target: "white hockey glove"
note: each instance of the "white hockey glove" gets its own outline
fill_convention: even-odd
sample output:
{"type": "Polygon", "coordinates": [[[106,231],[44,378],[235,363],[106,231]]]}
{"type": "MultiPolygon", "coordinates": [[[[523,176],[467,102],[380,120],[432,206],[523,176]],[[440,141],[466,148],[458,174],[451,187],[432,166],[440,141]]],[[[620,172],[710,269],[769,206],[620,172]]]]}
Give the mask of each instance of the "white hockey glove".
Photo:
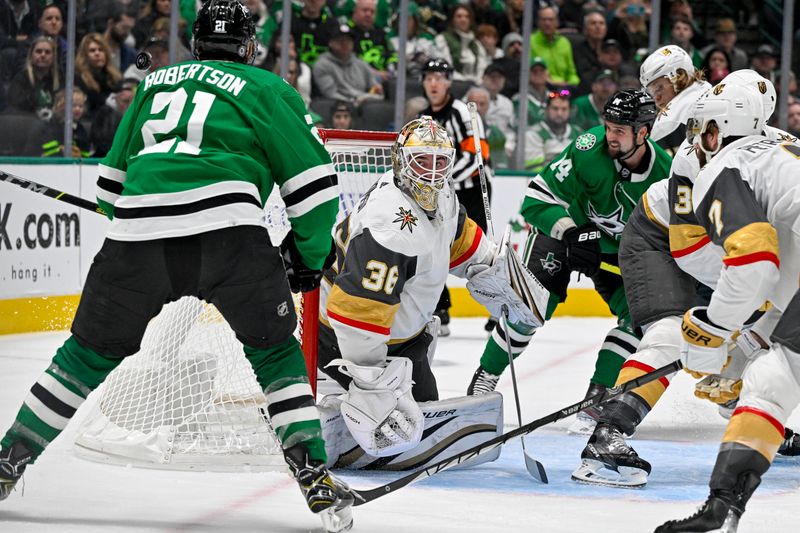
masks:
{"type": "Polygon", "coordinates": [[[412,383],[412,361],[403,357],[390,359],[386,367],[361,366],[342,359],[333,360],[330,365],[340,366],[340,371],[353,378],[347,394],[342,397],[341,411],[346,425],[355,440],[369,455],[380,457],[401,453],[414,447],[420,442],[424,426],[424,415],[411,395],[412,383]]]}
{"type": "Polygon", "coordinates": [[[498,252],[490,266],[481,264],[470,267],[467,272],[468,278],[467,287],[473,298],[485,307],[495,317],[502,316],[502,307],[507,305],[510,323],[538,327],[543,325],[550,292],[541,284],[524,264],[517,254],[509,245],[510,230],[507,229],[498,252]]]}
{"type": "Polygon", "coordinates": [[[707,316],[707,306],[690,308],[684,315],[681,327],[682,333],[680,352],[680,359],[685,370],[694,376],[699,378],[708,374],[719,374],[729,359],[728,349],[733,332],[714,324],[707,316]]]}

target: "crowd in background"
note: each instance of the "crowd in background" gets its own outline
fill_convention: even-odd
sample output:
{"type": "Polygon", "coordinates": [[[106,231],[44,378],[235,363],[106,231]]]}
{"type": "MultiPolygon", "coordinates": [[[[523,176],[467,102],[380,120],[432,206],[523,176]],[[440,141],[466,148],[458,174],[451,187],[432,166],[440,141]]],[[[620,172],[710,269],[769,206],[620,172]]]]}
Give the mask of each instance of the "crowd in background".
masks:
{"type": "MultiPolygon", "coordinates": [[[[526,169],[537,170],[581,132],[600,123],[600,112],[606,100],[619,88],[639,88],[639,66],[648,53],[651,8],[648,0],[536,0],[530,42],[523,42],[523,0],[418,0],[410,2],[406,49],[408,118],[427,106],[420,82],[420,70],[430,58],[442,58],[453,67],[452,95],[475,101],[486,123],[492,166],[502,169],[515,159],[522,47],[530,47],[527,128],[524,157],[526,169]]],[[[152,58],[151,69],[169,65],[168,44],[171,0],[78,0],[76,49],[69,51],[65,37],[66,1],[0,0],[0,155],[102,157],[108,151],[116,128],[146,72],[136,67],[136,54],[145,50],[152,58]],[[64,78],[67,54],[75,54],[75,87],[72,100],[73,146],[65,151],[63,144],[65,112],[64,78]]],[[[299,91],[319,124],[328,127],[392,130],[398,59],[398,0],[304,0],[292,2],[288,69],[283,78],[299,91]]],[[[694,2],[675,0],[663,3],[661,44],[675,44],[687,51],[712,85],[733,70],[752,68],[779,86],[777,48],[756,39],[749,42],[738,40],[740,32],[754,33],[759,2],[742,0],[724,3],[731,11],[711,20],[704,16],[705,29],[693,15],[694,2]]],[[[280,23],[286,15],[279,0],[243,0],[255,17],[261,46],[254,65],[280,73],[280,23]]],[[[191,59],[190,29],[199,4],[194,0],[181,0],[177,62],[191,59]]],[[[790,79],[789,131],[800,135],[800,101],[794,76],[790,79]]],[[[779,25],[772,33],[780,36],[779,25]]]]}

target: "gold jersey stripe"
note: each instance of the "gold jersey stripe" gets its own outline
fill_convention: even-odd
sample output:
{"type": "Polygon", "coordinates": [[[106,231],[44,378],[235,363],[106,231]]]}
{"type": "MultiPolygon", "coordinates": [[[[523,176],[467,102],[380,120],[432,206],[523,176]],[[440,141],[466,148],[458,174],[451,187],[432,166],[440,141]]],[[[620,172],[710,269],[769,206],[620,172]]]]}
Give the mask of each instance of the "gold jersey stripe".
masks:
{"type": "Polygon", "coordinates": [[[390,328],[400,304],[389,305],[379,301],[351,295],[342,290],[338,285],[333,285],[327,301],[327,311],[343,317],[384,328],[390,328]]]}
{"type": "Polygon", "coordinates": [[[737,409],[730,421],[721,442],[734,442],[751,448],[762,454],[767,460],[771,462],[784,438],[783,432],[779,432],[774,423],[752,408],[747,410],[737,409]]]}

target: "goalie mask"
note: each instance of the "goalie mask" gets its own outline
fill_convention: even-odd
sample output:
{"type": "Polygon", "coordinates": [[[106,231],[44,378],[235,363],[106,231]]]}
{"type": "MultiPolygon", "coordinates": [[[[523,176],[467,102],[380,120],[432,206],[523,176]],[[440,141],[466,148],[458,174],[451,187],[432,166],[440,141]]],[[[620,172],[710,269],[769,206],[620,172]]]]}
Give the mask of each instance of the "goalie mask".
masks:
{"type": "Polygon", "coordinates": [[[422,208],[431,217],[437,214],[440,195],[450,183],[455,152],[452,141],[446,130],[429,116],[423,116],[406,124],[400,132],[391,150],[392,161],[395,178],[400,188],[422,208]]]}

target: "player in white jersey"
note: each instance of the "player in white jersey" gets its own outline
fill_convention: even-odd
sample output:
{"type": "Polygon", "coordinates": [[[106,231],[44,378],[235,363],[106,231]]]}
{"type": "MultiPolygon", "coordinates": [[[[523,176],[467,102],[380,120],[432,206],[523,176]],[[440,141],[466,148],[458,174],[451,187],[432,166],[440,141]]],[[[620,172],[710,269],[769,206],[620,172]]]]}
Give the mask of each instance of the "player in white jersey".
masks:
{"type": "Polygon", "coordinates": [[[675,45],[668,45],[658,49],[647,57],[640,67],[640,81],[643,87],[653,98],[659,110],[651,134],[651,139],[672,155],[685,139],[686,120],[692,105],[710,86],[704,79],[704,71],[695,69],[690,56],[681,48],[675,45]]]}
{"type": "MultiPolygon", "coordinates": [[[[679,358],[680,318],[686,309],[700,302],[707,303],[711,290],[716,287],[723,265],[724,250],[711,242],[691,209],[692,184],[700,169],[693,144],[686,139],[673,160],[669,180],[663,180],[650,187],[631,216],[620,246],[620,264],[633,321],[646,332],[638,350],[624,365],[617,382],[621,383],[644,374],[679,358]],[[706,290],[696,291],[696,281],[705,285],[706,290]]],[[[572,476],[579,482],[620,487],[640,486],[646,483],[650,468],[624,440],[623,434],[631,435],[665,391],[673,376],[667,377],[620,396],[608,404],[602,415],[597,428],[582,455],[582,463],[572,476]]],[[[732,352],[733,361],[721,375],[708,376],[697,383],[695,395],[719,403],[722,415],[730,416],[741,388],[741,373],[748,359],[758,352],[781,316],[776,308],[772,308],[738,338],[739,350],[732,352]]],[[[721,82],[744,85],[762,100],[766,119],[774,113],[775,91],[771,83],[751,70],[731,75],[721,82]]],[[[779,454],[790,455],[800,454],[800,437],[787,428],[779,454]]],[[[765,136],[775,140],[797,141],[780,129],[765,127],[765,136]]]]}
{"type": "MultiPolygon", "coordinates": [[[[513,322],[541,326],[541,317],[515,295],[508,282],[503,280],[505,262],[513,252],[505,245],[499,251],[459,204],[452,181],[454,144],[444,128],[427,115],[409,122],[401,131],[392,149],[393,167],[365,195],[355,210],[337,226],[334,236],[338,259],[324,277],[321,296],[319,367],[349,390],[340,407],[351,435],[368,454],[380,457],[408,450],[419,442],[424,418],[416,402],[438,400],[436,382],[429,363],[438,327],[428,327],[448,273],[470,279],[469,287],[477,286],[481,294],[472,293],[498,317],[501,303],[508,306],[513,322]]],[[[540,298],[542,309],[549,295],[542,287],[540,298]]],[[[536,284],[531,274],[528,283],[536,284]]]]}
{"type": "Polygon", "coordinates": [[[708,162],[699,173],[692,190],[692,206],[697,219],[714,244],[724,249],[723,268],[709,306],[693,307],[684,316],[682,326],[681,359],[685,368],[703,373],[719,373],[728,360],[728,345],[753,311],[768,301],[783,314],[769,337],[770,349],[758,351],[744,371],[740,399],[727,427],[710,480],[710,495],[700,510],[689,518],[665,523],[657,529],[657,533],[724,531],[735,532],[747,502],[760,483],[784,438],[784,423],[800,401],[800,293],[798,286],[800,271],[800,184],[795,178],[800,172],[800,147],[790,142],[773,140],[761,135],[764,119],[760,102],[751,91],[736,85],[721,83],[697,102],[687,127],[701,151],[699,155],[708,162]]]}

